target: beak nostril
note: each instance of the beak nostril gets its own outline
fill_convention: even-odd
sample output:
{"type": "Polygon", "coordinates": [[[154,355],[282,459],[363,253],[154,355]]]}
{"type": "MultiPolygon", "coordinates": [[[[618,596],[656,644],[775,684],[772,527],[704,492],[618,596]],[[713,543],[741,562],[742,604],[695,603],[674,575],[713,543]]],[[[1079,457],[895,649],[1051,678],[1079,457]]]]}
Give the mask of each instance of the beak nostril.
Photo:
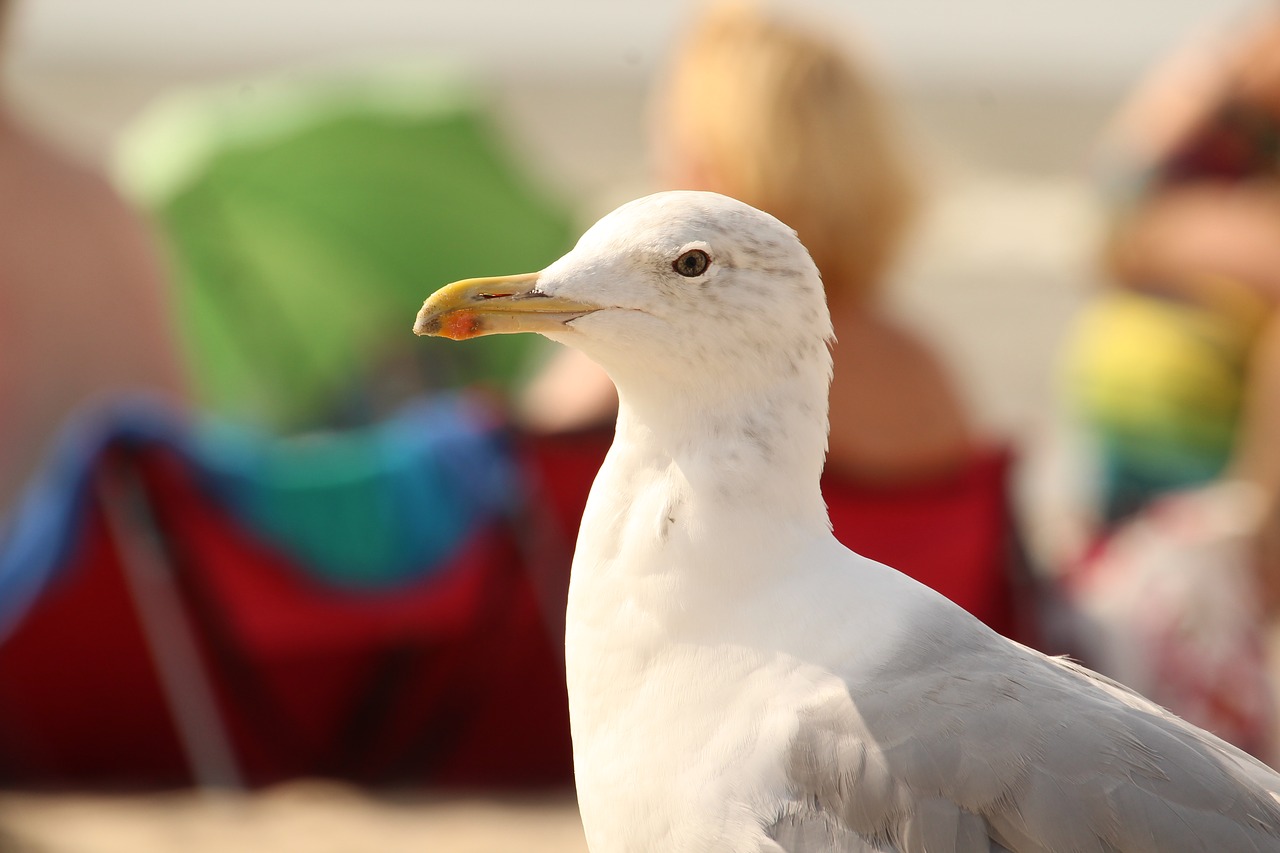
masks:
{"type": "Polygon", "coordinates": [[[533,291],[523,292],[519,291],[511,292],[486,292],[477,292],[473,297],[480,301],[484,301],[501,298],[516,299],[537,298],[546,296],[546,294],[539,291],[533,291]]]}

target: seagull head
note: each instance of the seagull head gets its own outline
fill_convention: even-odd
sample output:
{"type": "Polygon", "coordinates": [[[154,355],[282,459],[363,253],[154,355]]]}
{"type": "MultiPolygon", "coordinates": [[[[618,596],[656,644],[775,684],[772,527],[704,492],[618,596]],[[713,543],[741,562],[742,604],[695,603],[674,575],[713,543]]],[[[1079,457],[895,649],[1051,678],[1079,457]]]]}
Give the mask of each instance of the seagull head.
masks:
{"type": "Polygon", "coordinates": [[[658,388],[670,395],[685,389],[704,395],[741,390],[743,385],[774,383],[803,373],[820,383],[823,405],[830,372],[831,327],[821,280],[814,264],[792,230],[772,216],[726,196],[705,192],[679,191],[654,194],[623,205],[592,226],[570,252],[538,273],[464,280],[445,286],[424,302],[413,331],[460,340],[488,334],[536,332],[582,351],[605,368],[625,396],[631,386],[658,388]]]}

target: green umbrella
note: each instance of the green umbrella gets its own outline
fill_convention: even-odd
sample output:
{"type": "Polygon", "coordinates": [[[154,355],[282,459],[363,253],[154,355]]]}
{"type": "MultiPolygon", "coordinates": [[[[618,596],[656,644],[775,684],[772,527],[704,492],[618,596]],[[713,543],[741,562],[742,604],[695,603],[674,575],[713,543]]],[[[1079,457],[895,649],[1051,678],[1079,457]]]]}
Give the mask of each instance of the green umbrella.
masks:
{"type": "Polygon", "coordinates": [[[413,338],[409,331],[418,306],[437,286],[458,278],[540,268],[567,249],[572,233],[571,215],[527,178],[486,117],[483,101],[454,78],[438,73],[396,73],[351,78],[250,84],[168,98],[144,116],[122,143],[119,173],[127,190],[153,213],[171,256],[188,355],[204,405],[220,413],[286,430],[365,420],[419,390],[482,381],[508,391],[538,358],[532,336],[497,336],[466,352],[413,338]]]}

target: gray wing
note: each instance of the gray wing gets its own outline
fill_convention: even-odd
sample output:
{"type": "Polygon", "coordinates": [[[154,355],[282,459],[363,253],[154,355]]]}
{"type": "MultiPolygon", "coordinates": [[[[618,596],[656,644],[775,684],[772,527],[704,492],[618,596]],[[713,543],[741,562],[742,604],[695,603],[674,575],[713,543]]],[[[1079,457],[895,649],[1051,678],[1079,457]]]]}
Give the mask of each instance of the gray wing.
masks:
{"type": "Polygon", "coordinates": [[[790,776],[797,796],[768,830],[789,853],[817,850],[930,851],[1017,851],[1149,851],[1155,853],[1178,851],[1280,851],[1280,776],[1248,755],[1186,723],[1122,687],[1069,662],[1046,657],[996,636],[963,612],[943,610],[934,625],[846,701],[808,710],[791,747],[790,776]],[[821,831],[839,840],[839,829],[866,846],[820,845],[821,831]]]}

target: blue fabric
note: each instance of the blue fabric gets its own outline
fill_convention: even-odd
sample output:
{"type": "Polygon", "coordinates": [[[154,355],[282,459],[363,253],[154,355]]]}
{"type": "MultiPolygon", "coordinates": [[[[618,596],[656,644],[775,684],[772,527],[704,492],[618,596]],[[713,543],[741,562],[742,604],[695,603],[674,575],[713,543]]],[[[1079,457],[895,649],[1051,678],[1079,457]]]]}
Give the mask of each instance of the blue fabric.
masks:
{"type": "Polygon", "coordinates": [[[186,428],[161,406],[143,398],[93,410],[70,422],[55,440],[48,458],[8,517],[0,520],[0,642],[56,576],[79,544],[91,498],[92,476],[95,464],[111,443],[120,442],[179,444],[186,428]]]}
{"type": "Polygon", "coordinates": [[[275,546],[322,582],[351,588],[406,583],[433,572],[487,521],[508,513],[521,496],[517,466],[501,431],[490,415],[463,396],[446,396],[412,405],[384,423],[363,430],[286,439],[220,422],[191,423],[158,404],[135,399],[90,412],[69,424],[58,438],[48,460],[9,517],[0,524],[0,642],[68,562],[84,531],[95,467],[103,453],[113,445],[165,446],[190,463],[209,495],[258,538],[275,546]]]}

